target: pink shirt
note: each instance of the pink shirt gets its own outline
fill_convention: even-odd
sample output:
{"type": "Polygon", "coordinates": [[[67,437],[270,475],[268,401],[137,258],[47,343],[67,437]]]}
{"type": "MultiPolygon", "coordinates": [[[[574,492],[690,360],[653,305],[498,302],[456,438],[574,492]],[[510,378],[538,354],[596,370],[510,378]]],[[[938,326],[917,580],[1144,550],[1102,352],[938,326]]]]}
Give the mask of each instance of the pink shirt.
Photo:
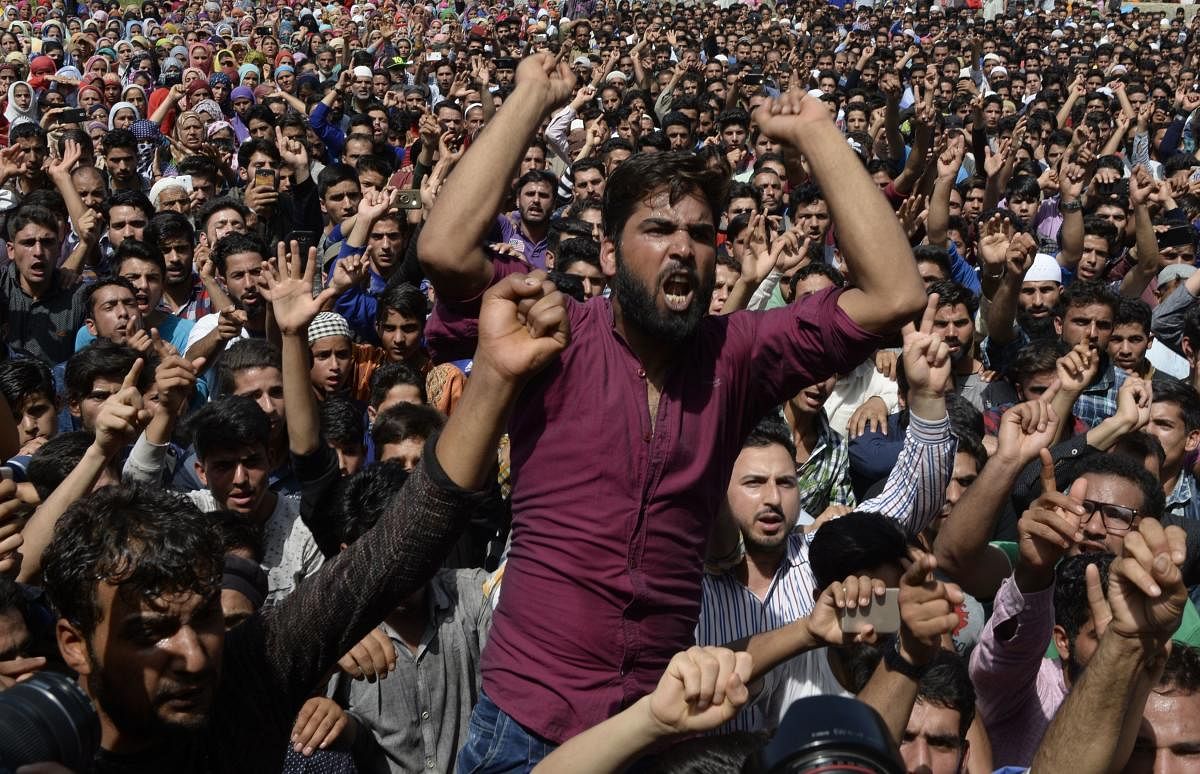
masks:
{"type": "Polygon", "coordinates": [[[1046,658],[1054,623],[1053,586],[1038,592],[1023,595],[1011,574],[1002,584],[994,601],[994,610],[970,659],[970,675],[977,693],[977,705],[992,745],[994,767],[1030,765],[1049,723],[1065,699],[1068,691],[1059,662],[1046,658]]]}
{"type": "Polygon", "coordinates": [[[653,689],[673,653],[693,645],[701,597],[702,562],[710,527],[744,438],[761,417],[806,386],[854,367],[879,345],[877,337],[861,328],[836,304],[840,292],[831,289],[781,309],[704,318],[693,337],[677,347],[679,353],[665,380],[655,424],[651,425],[643,365],[615,331],[612,306],[606,298],[569,304],[573,340],[558,360],[526,386],[510,423],[513,535],[500,601],[483,660],[484,690],[496,704],[529,731],[558,743],[605,719],[653,689]]]}

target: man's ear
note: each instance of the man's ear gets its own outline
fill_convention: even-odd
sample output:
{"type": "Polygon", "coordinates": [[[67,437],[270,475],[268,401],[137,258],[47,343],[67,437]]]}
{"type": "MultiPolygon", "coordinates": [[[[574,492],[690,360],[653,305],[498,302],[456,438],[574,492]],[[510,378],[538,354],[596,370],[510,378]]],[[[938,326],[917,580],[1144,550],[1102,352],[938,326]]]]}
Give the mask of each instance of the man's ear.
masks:
{"type": "Polygon", "coordinates": [[[1053,628],[1052,633],[1052,640],[1059,654],[1060,660],[1065,662],[1070,659],[1071,648],[1071,644],[1065,630],[1062,626],[1056,624],[1053,628]]]}
{"type": "Polygon", "coordinates": [[[76,626],[61,617],[56,623],[55,634],[59,650],[66,665],[80,675],[89,675],[92,670],[92,665],[88,655],[88,649],[86,639],[76,626]]]}
{"type": "Polygon", "coordinates": [[[1190,452],[1200,447],[1200,429],[1199,429],[1188,432],[1185,438],[1185,450],[1190,452]]]}
{"type": "Polygon", "coordinates": [[[600,261],[602,270],[605,275],[610,278],[616,275],[616,246],[614,242],[607,237],[603,237],[600,248],[600,261]]]}
{"type": "Polygon", "coordinates": [[[99,336],[98,330],[93,319],[89,318],[84,320],[87,329],[92,336],[97,337],[99,336]]]}
{"type": "Polygon", "coordinates": [[[1061,336],[1063,329],[1063,321],[1061,316],[1055,315],[1053,319],[1056,335],[1061,336]]]}
{"type": "Polygon", "coordinates": [[[68,399],[67,406],[69,414],[76,418],[81,417],[81,407],[79,401],[68,399]]]}
{"type": "Polygon", "coordinates": [[[197,459],[194,463],[194,469],[198,478],[205,487],[209,486],[207,479],[202,463],[197,459]]]}

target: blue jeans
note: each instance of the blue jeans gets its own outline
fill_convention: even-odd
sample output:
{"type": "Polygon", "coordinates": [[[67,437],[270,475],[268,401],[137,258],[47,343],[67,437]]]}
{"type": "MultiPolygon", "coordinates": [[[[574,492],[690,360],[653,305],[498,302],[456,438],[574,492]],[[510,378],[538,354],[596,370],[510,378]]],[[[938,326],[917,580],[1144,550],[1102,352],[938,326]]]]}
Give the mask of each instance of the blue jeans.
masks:
{"type": "Polygon", "coordinates": [[[456,768],[457,774],[497,774],[513,772],[528,772],[558,746],[527,731],[503,711],[481,690],[479,699],[471,715],[467,740],[457,757],[456,768]]]}

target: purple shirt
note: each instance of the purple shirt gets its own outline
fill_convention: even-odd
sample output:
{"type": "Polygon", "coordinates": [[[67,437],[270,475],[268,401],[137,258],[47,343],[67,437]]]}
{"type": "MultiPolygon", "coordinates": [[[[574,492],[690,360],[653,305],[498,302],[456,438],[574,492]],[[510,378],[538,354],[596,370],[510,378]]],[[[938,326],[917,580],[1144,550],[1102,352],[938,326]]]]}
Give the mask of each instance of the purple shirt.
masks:
{"type": "Polygon", "coordinates": [[[970,676],[977,692],[977,706],[991,742],[994,767],[1010,765],[1029,766],[1051,720],[1068,693],[1060,663],[1045,657],[1054,626],[1053,587],[1023,595],[1011,574],[1002,584],[994,600],[994,610],[970,659],[970,676]]]}
{"type": "Polygon", "coordinates": [[[615,331],[612,305],[602,297],[583,304],[568,300],[573,339],[559,359],[527,385],[510,421],[513,529],[503,588],[483,663],[484,690],[496,704],[529,731],[559,743],[605,719],[653,689],[673,654],[692,645],[700,607],[702,567],[709,531],[744,438],[761,417],[806,386],[851,369],[878,346],[878,337],[862,329],[837,305],[840,291],[829,290],[776,310],[705,317],[693,337],[677,347],[677,357],[665,377],[655,425],[650,424],[645,373],[639,360],[615,331]]]}
{"type": "Polygon", "coordinates": [[[527,262],[537,268],[546,270],[546,255],[548,244],[547,240],[533,241],[521,227],[521,216],[517,210],[509,213],[498,215],[495,221],[493,231],[489,237],[491,241],[505,243],[521,252],[527,262]]]}

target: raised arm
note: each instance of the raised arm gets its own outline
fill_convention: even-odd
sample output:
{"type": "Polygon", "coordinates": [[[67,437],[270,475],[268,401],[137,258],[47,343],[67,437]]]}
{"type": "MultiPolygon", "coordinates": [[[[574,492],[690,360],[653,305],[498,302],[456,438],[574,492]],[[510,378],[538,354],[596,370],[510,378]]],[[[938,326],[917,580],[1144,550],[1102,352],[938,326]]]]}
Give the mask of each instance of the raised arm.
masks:
{"type": "Polygon", "coordinates": [[[95,422],[95,440],[85,451],[82,459],[36,510],[23,529],[22,563],[18,580],[25,583],[35,582],[40,577],[44,552],[50,543],[58,520],[72,503],[90,493],[103,471],[128,443],[132,442],[150,418],[150,412],[143,407],[143,398],[137,384],[145,362],[139,358],[126,376],[120,390],[104,401],[95,422]]]}
{"type": "MultiPolygon", "coordinates": [[[[282,241],[277,247],[277,257],[266,273],[267,286],[263,295],[270,301],[281,336],[284,399],[288,408],[286,421],[290,453],[299,456],[312,454],[320,445],[320,428],[317,401],[309,377],[310,368],[307,334],[309,324],[325,305],[331,302],[338,293],[337,288],[327,287],[315,299],[312,294],[314,268],[318,261],[315,247],[309,249],[307,260],[303,262],[297,241],[292,241],[286,254],[282,241]]],[[[344,260],[362,261],[361,256],[353,256],[344,260]]]]}
{"type": "MultiPolygon", "coordinates": [[[[1157,239],[1150,214],[1149,203],[1156,184],[1146,167],[1136,167],[1129,179],[1129,194],[1131,206],[1134,212],[1137,262],[1124,278],[1119,292],[1126,297],[1139,297],[1158,272],[1159,258],[1157,239]]],[[[1157,185],[1169,185],[1165,180],[1157,185]]]]}
{"type": "Polygon", "coordinates": [[[439,295],[452,299],[465,299],[478,295],[491,281],[493,269],[482,247],[482,243],[507,192],[507,185],[498,184],[511,178],[529,141],[545,116],[571,96],[576,78],[568,66],[546,52],[523,59],[517,70],[517,85],[506,104],[466,153],[453,178],[459,183],[444,186],[420,236],[418,249],[422,266],[439,295]]]}
{"type": "Polygon", "coordinates": [[[963,493],[940,528],[933,546],[933,552],[941,569],[971,595],[983,599],[991,599],[1011,569],[1006,556],[988,545],[1013,485],[1023,468],[1044,449],[1056,432],[1058,421],[1047,400],[1037,400],[1011,407],[1001,418],[997,452],[990,457],[977,478],[963,493]]]}
{"type": "Polygon", "coordinates": [[[1088,176],[1085,168],[1078,164],[1066,161],[1064,156],[1064,161],[1060,165],[1058,176],[1060,188],[1059,210],[1063,219],[1061,230],[1061,248],[1057,261],[1064,267],[1074,269],[1082,256],[1084,236],[1084,220],[1082,210],[1082,196],[1088,176]]]}
{"type": "Polygon", "coordinates": [[[839,245],[857,285],[843,293],[837,303],[859,325],[872,332],[889,332],[915,317],[927,299],[905,234],[893,211],[833,122],[824,104],[801,91],[792,90],[777,100],[770,100],[757,109],[754,118],[763,131],[789,148],[804,155],[814,179],[821,187],[837,229],[839,245]]]}
{"type": "Polygon", "coordinates": [[[1094,619],[1109,621],[1099,634],[1099,646],[1083,674],[1051,722],[1033,760],[1032,771],[1069,771],[1081,774],[1101,774],[1123,770],[1132,750],[1148,696],[1162,674],[1170,649],[1170,640],[1182,620],[1188,593],[1179,567],[1184,562],[1186,537],[1180,527],[1164,527],[1154,519],[1144,518],[1135,530],[1126,536],[1122,554],[1110,567],[1106,601],[1098,569],[1093,565],[1086,569],[1087,597],[1094,619]]]}
{"type": "MultiPolygon", "coordinates": [[[[1014,327],[1024,274],[1032,264],[1036,249],[1036,242],[1032,236],[1023,232],[1009,238],[1005,233],[1006,225],[994,218],[986,227],[985,236],[980,239],[980,252],[998,254],[1003,249],[1003,273],[996,284],[993,299],[987,310],[985,317],[987,324],[988,336],[992,343],[1003,344],[1010,342],[1015,338],[1014,327]]],[[[982,260],[990,266],[996,265],[992,256],[984,255],[982,260]]]]}
{"type": "Polygon", "coordinates": [[[950,218],[950,198],[965,155],[966,148],[964,135],[957,133],[948,139],[946,148],[937,160],[937,175],[929,201],[926,229],[929,244],[938,247],[946,247],[948,243],[947,231],[950,218]]]}

